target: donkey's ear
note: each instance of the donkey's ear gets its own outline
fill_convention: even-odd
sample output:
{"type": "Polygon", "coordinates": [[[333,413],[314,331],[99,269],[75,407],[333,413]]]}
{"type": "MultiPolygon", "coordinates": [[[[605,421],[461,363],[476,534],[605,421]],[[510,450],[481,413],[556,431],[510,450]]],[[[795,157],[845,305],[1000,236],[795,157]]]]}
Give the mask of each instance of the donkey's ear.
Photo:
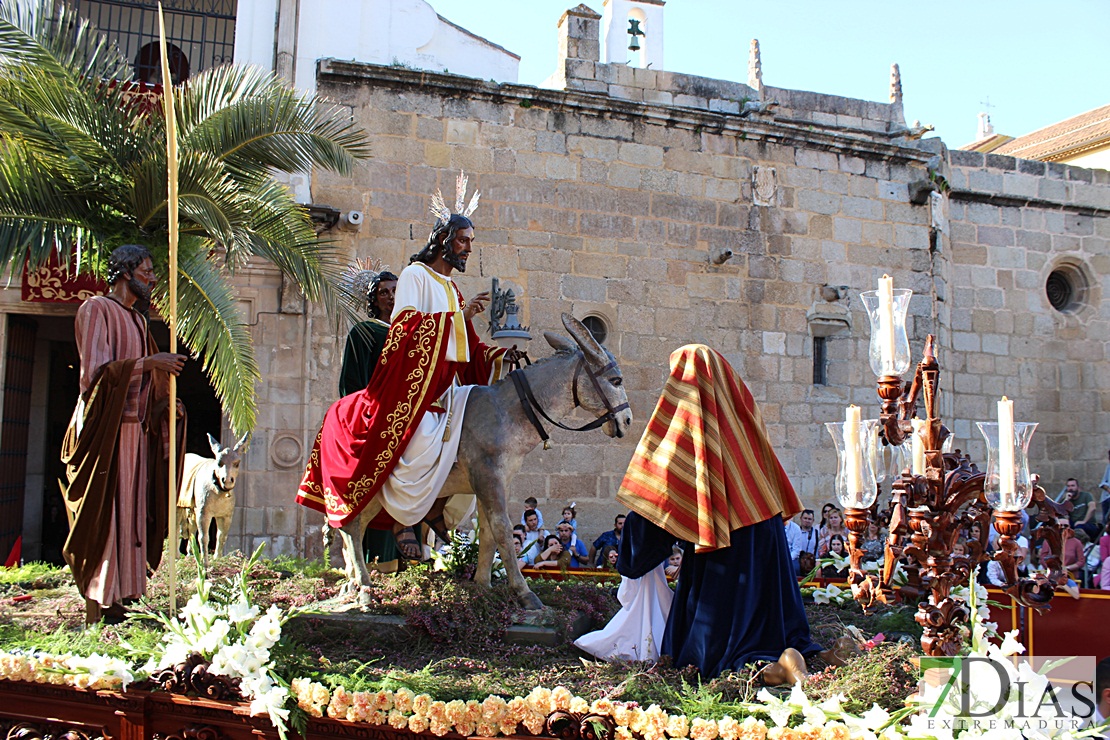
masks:
{"type": "Polygon", "coordinates": [[[567,313],[563,313],[561,317],[564,326],[589,360],[594,364],[606,364],[608,360],[607,354],[602,346],[583,323],[567,313]]]}
{"type": "Polygon", "coordinates": [[[221,447],[220,442],[209,433],[208,432],[207,436],[211,449],[214,455],[219,456],[221,452],[221,447]]]}
{"type": "Polygon", "coordinates": [[[569,352],[577,349],[577,345],[573,341],[562,335],[551,332],[544,332],[544,337],[550,346],[557,351],[562,351],[569,352]]]}
{"type": "Polygon", "coordinates": [[[251,436],[251,432],[247,432],[238,440],[234,446],[233,450],[237,452],[244,451],[248,444],[251,436]]]}

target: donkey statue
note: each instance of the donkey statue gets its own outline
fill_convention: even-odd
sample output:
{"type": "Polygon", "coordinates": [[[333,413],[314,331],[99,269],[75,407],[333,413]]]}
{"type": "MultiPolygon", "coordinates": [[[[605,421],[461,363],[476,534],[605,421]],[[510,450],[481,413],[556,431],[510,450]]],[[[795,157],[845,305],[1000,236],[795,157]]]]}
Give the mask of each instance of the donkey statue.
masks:
{"type": "MultiPolygon", "coordinates": [[[[625,437],[633,421],[620,370],[613,355],[597,341],[580,321],[564,313],[561,321],[572,338],[545,332],[545,338],[557,353],[515,372],[492,386],[473,387],[468,398],[462,428],[457,461],[438,496],[473,494],[477,497],[480,537],[476,582],[489,587],[495,547],[505,567],[509,583],[521,605],[532,610],[544,607],[515,566],[516,559],[507,507],[507,490],[527,454],[548,437],[536,412],[550,423],[575,432],[602,427],[609,437],[625,437]],[[569,415],[579,405],[596,419],[582,428],[567,427],[556,421],[569,415]]],[[[354,518],[340,529],[348,581],[345,591],[371,585],[361,543],[370,517],[365,515],[354,518]]]]}
{"type": "Polygon", "coordinates": [[[208,556],[208,541],[211,522],[214,518],[218,527],[214,553],[217,558],[221,555],[231,524],[235,506],[234,489],[239,471],[241,455],[245,452],[251,434],[247,433],[230,448],[222,446],[211,434],[206,435],[215,458],[208,458],[186,453],[182,473],[182,482],[177,505],[180,536],[186,540],[198,532],[201,551],[206,563],[208,556]]]}

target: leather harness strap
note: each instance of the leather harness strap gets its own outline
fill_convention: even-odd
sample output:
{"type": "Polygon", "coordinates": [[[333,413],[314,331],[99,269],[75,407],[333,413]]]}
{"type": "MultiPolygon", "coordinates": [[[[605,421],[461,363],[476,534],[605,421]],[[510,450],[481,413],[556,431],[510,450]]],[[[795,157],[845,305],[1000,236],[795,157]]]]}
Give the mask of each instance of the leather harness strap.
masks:
{"type": "Polygon", "coordinates": [[[630,407],[627,401],[613,408],[608,397],[603,393],[597,376],[616,367],[616,362],[610,362],[596,373],[590,368],[584,358],[579,360],[575,370],[572,391],[575,409],[581,405],[578,392],[578,378],[583,369],[592,382],[595,390],[606,408],[606,413],[583,426],[575,428],[563,424],[551,418],[542,408],[535,397],[523,370],[513,370],[508,377],[512,380],[526,416],[539,435],[546,449],[549,445],[550,438],[536,414],[536,412],[553,425],[568,431],[589,431],[597,428],[610,421],[616,424],[616,414],[630,407]]]}

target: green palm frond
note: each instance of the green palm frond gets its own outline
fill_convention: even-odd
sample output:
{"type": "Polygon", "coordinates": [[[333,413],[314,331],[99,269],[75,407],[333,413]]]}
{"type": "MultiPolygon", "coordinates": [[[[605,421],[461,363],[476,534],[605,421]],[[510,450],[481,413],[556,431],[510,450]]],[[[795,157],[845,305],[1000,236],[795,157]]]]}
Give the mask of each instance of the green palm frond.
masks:
{"type": "MultiPolygon", "coordinates": [[[[182,236],[178,329],[181,340],[199,356],[235,430],[251,430],[255,417],[254,384],[258,378],[250,332],[237,313],[230,275],[251,256],[271,262],[311,300],[321,302],[338,323],[356,315],[363,299],[347,300],[334,246],[319,240],[306,211],[273,173],[303,172],[318,167],[346,173],[368,153],[368,139],[346,113],[295,91],[269,71],[234,65],[205,71],[178,89],[180,231],[182,236]],[[223,255],[221,260],[206,260],[210,252],[223,255]]],[[[165,124],[160,107],[135,103],[129,59],[63,2],[55,16],[9,0],[0,0],[0,269],[19,270],[25,260],[44,262],[54,249],[81,251],[80,270],[95,271],[114,247],[128,242],[148,245],[164,277],[168,230],[165,124]]],[[[157,294],[165,316],[165,294],[157,294]]]]}
{"type": "Polygon", "coordinates": [[[289,172],[302,171],[312,166],[321,166],[346,175],[356,160],[370,155],[365,133],[354,124],[348,113],[291,89],[283,80],[256,67],[223,66],[205,71],[190,81],[182,96],[179,116],[183,146],[202,148],[224,160],[236,171],[255,173],[271,169],[289,172]]]}
{"type": "Polygon", "coordinates": [[[43,162],[42,157],[15,142],[0,138],[0,264],[17,271],[28,258],[34,265],[46,263],[57,244],[82,244],[92,248],[98,247],[100,234],[92,226],[102,221],[101,209],[83,193],[71,186],[64,177],[58,177],[59,168],[43,162]]]}
{"type": "MultiPolygon", "coordinates": [[[[239,312],[234,291],[215,265],[206,259],[210,245],[198,240],[183,240],[179,265],[178,296],[178,336],[200,360],[204,371],[209,377],[231,425],[237,435],[253,429],[256,419],[255,384],[261,376],[253,353],[250,331],[239,312]]],[[[156,295],[159,311],[168,317],[164,281],[161,281],[162,290],[156,295]]]]}
{"type": "Polygon", "coordinates": [[[120,52],[118,47],[73,9],[63,3],[57,4],[57,10],[52,16],[45,6],[29,3],[9,2],[0,5],[0,67],[25,64],[59,78],[83,77],[95,80],[127,79],[130,75],[130,63],[120,52]]]}

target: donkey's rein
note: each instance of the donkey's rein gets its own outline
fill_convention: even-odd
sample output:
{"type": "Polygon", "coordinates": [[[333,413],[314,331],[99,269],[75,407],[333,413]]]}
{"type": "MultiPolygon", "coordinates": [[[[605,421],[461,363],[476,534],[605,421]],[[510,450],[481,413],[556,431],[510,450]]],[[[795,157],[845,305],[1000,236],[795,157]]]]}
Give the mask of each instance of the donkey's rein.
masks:
{"type": "Polygon", "coordinates": [[[627,402],[613,407],[601,388],[597,376],[617,366],[615,362],[610,362],[596,374],[582,358],[579,362],[575,371],[572,390],[575,407],[581,406],[577,386],[580,373],[584,368],[596,391],[606,408],[606,413],[581,427],[570,427],[551,418],[543,409],[535,397],[526,376],[522,370],[514,370],[508,374],[513,383],[526,416],[539,435],[546,447],[550,438],[536,414],[537,412],[550,423],[564,430],[576,432],[594,430],[610,421],[616,424],[616,414],[630,407],[627,402]]]}

